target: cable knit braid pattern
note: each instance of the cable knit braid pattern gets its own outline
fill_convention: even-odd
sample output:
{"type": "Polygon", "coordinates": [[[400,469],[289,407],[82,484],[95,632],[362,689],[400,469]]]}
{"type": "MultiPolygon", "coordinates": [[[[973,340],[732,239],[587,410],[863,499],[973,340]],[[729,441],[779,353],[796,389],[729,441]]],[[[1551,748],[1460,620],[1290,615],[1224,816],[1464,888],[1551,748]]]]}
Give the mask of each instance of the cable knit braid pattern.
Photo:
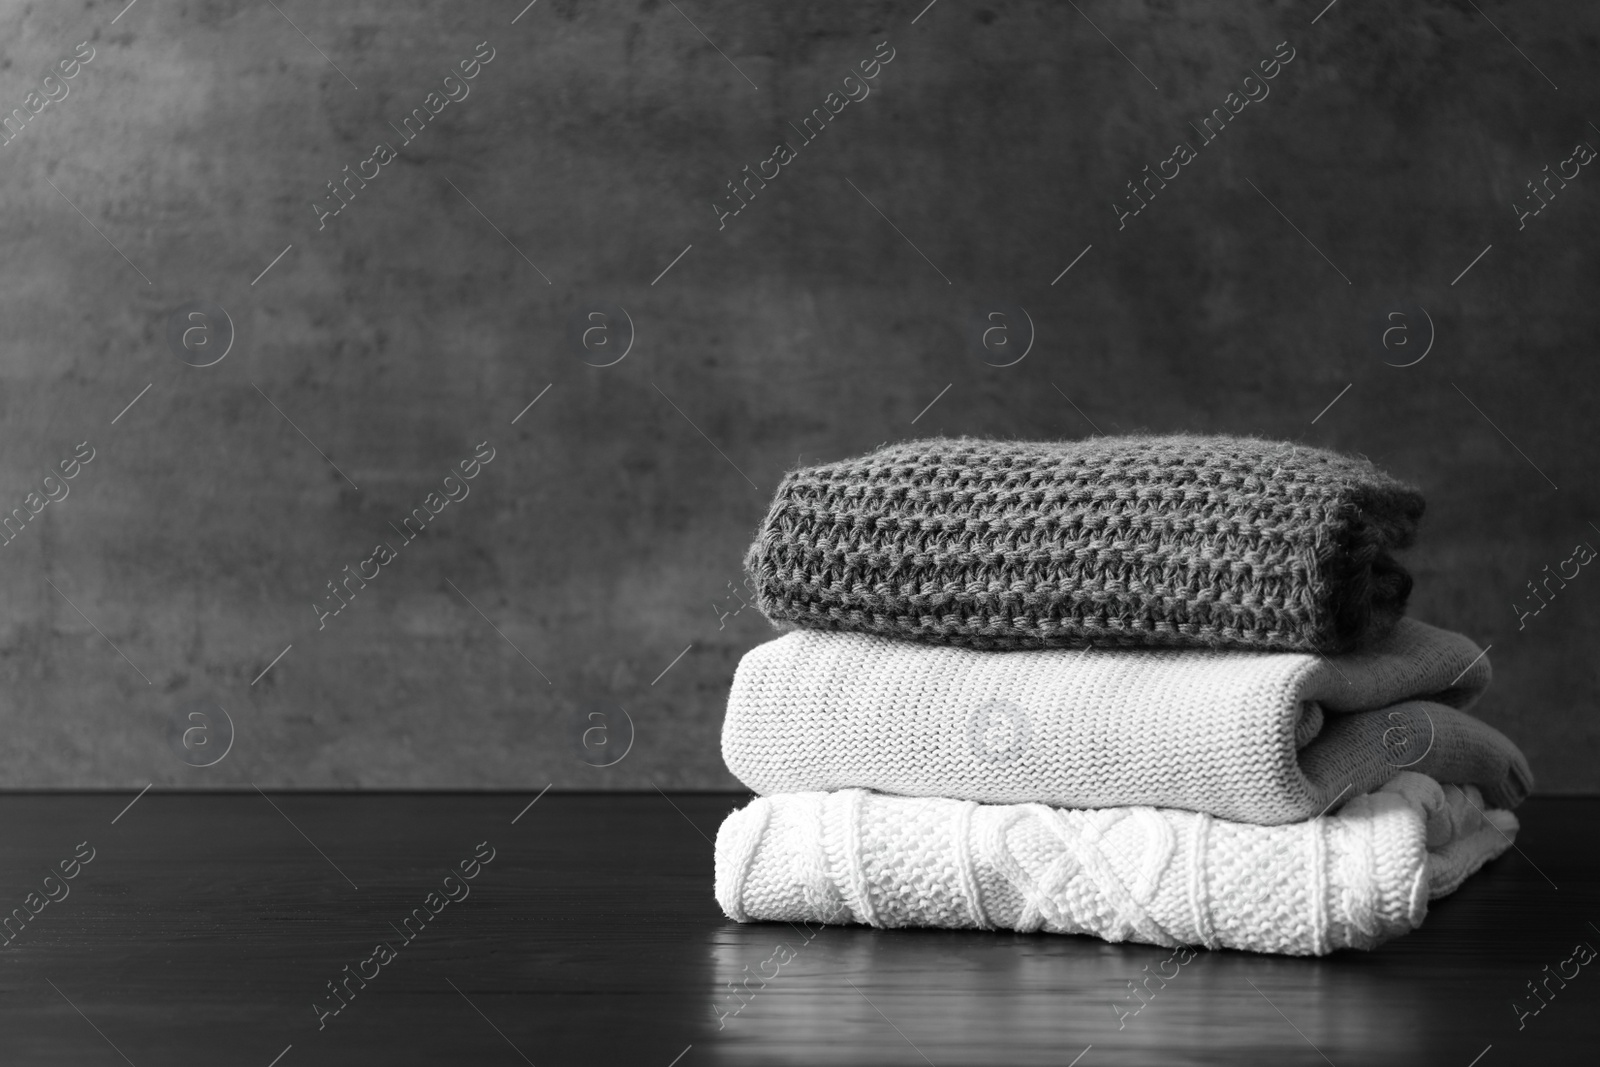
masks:
{"type": "Polygon", "coordinates": [[[1313,818],[1338,799],[1375,790],[1401,770],[1413,770],[1447,783],[1478,785],[1495,807],[1513,808],[1531,791],[1533,779],[1525,757],[1507,737],[1465,712],[1491,681],[1490,660],[1472,640],[1406,617],[1374,646],[1341,656],[1190,649],[983,652],[856,634],[799,630],[756,647],[741,660],[731,689],[722,732],[723,761],[746,786],[762,794],[865,788],[886,793],[999,803],[1042,803],[1079,809],[1139,805],[1178,808],[1249,823],[1280,824],[1313,818]]]}
{"type": "Polygon", "coordinates": [[[1430,899],[1450,893],[1468,876],[1509,847],[1519,825],[1511,813],[1484,808],[1474,787],[1443,786],[1416,772],[1402,772],[1380,790],[1349,801],[1338,814],[1290,826],[1262,827],[1150,807],[1063,811],[1042,805],[990,806],[939,798],[909,799],[854,790],[761,797],[725,819],[716,842],[716,898],[734,921],[851,922],[881,927],[919,926],[1093,935],[1107,940],[1236,949],[1290,955],[1321,955],[1343,948],[1369,949],[1422,923],[1430,899]]]}
{"type": "Polygon", "coordinates": [[[746,559],[761,609],[774,623],[869,633],[985,649],[1166,645],[1342,652],[1379,637],[1402,615],[1412,580],[1390,553],[1411,544],[1424,506],[1422,495],[1363,460],[1290,443],[1235,437],[1179,435],[1041,442],[935,439],[890,446],[863,457],[795,470],[784,478],[746,559]]]}

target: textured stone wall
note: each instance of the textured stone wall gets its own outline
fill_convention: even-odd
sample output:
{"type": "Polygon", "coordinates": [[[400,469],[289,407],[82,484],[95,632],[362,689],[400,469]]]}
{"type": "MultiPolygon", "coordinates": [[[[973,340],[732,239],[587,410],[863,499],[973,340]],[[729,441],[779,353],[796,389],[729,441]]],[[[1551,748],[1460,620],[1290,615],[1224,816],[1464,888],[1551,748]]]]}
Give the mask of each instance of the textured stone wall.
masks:
{"type": "Polygon", "coordinates": [[[0,106],[19,109],[0,153],[0,506],[26,515],[0,552],[0,784],[10,787],[724,787],[719,716],[736,660],[772,631],[738,599],[741,554],[785,468],[925,433],[1049,436],[1185,430],[1278,436],[1365,454],[1429,495],[1412,610],[1490,645],[1497,678],[1481,712],[1525,747],[1547,792],[1600,789],[1595,708],[1600,579],[1584,568],[1536,613],[1528,587],[1600,535],[1595,483],[1597,176],[1573,146],[1600,143],[1594,81],[1598,12],[1573,0],[1541,4],[1308,2],[848,3],[522,3],[113,2],[0,7],[0,106]],[[219,753],[232,723],[232,749],[207,768],[177,738],[201,729],[219,753]],[[1539,201],[1525,183],[1574,170],[1539,201]]]}

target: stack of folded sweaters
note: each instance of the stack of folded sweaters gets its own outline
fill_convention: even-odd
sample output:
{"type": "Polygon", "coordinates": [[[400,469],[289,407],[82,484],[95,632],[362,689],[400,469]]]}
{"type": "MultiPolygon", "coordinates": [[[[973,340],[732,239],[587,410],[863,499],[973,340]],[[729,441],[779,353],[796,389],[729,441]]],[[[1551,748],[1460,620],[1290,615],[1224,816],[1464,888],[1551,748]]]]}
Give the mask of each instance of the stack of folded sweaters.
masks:
{"type": "Polygon", "coordinates": [[[1109,939],[1307,955],[1374,946],[1421,923],[1428,905],[1510,846],[1532,774],[1515,744],[1466,712],[1491,680],[1488,658],[1471,640],[1404,616],[1412,579],[1390,553],[1411,543],[1424,506],[1420,494],[1361,460],[1289,443],[1225,437],[1167,436],[1033,443],[965,439],[917,441],[787,475],[746,559],[764,614],[792,631],[749,652],[736,670],[722,736],[727,767],[760,796],[725,819],[716,844],[716,897],[730,918],[1086,933],[1109,939]]]}

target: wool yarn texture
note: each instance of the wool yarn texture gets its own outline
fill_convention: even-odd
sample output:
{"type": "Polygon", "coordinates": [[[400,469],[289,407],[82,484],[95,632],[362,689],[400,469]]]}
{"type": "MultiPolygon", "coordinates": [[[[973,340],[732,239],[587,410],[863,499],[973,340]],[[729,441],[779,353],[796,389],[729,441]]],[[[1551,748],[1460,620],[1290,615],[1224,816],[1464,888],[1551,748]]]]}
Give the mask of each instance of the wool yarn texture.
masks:
{"type": "Polygon", "coordinates": [[[905,796],[1087,808],[1144,805],[1188,810],[1246,823],[1276,825],[1314,818],[1338,800],[1377,789],[1401,770],[1417,771],[1447,784],[1474,784],[1494,807],[1510,808],[1524,800],[1534,781],[1525,757],[1507,737],[1465,712],[1491,681],[1489,658],[1470,639],[1406,617],[1373,647],[1339,656],[1188,649],[986,652],[857,634],[800,630],[760,645],[741,660],[731,689],[722,734],[723,759],[731,772],[759,795],[863,788],[905,796]]]}
{"type": "Polygon", "coordinates": [[[784,477],[746,559],[760,608],[773,622],[827,630],[869,633],[982,649],[1163,645],[1344,652],[1382,636],[1403,613],[1413,580],[1391,553],[1411,544],[1425,503],[1420,493],[1360,459],[1291,443],[1240,437],[1175,435],[1107,437],[1061,442],[1002,442],[968,438],[923,440],[894,445],[857,458],[795,470],[784,477]]]}
{"type": "Polygon", "coordinates": [[[1191,945],[1293,955],[1322,955],[1341,948],[1369,949],[1422,923],[1430,900],[1453,891],[1466,877],[1510,846],[1519,825],[1510,812],[1488,809],[1476,787],[1442,786],[1424,775],[1403,770],[1379,790],[1350,800],[1337,814],[1287,826],[1264,827],[1147,806],[1065,811],[1039,804],[987,805],[948,799],[891,797],[860,790],[761,797],[725,818],[716,841],[716,898],[727,916],[738,921],[778,921],[1043,931],[1170,946],[1191,945]]]}

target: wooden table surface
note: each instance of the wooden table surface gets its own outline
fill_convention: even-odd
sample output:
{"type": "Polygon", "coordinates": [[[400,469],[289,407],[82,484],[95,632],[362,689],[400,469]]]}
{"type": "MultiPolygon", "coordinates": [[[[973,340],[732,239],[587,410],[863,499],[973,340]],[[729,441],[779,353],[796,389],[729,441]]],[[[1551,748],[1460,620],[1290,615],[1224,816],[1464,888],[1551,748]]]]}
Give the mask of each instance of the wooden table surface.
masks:
{"type": "Polygon", "coordinates": [[[0,958],[0,1065],[180,1065],[638,1064],[647,1067],[765,1064],[1077,1064],[1438,1064],[1459,1067],[1597,1061],[1600,966],[1584,967],[1520,1025],[1513,1004],[1536,1005],[1525,985],[1557,970],[1579,941],[1600,947],[1600,862],[1593,847],[1600,800],[1536,798],[1519,810],[1524,829],[1514,850],[1434,907],[1423,929],[1371,953],[1341,953],[1320,961],[1202,952],[1119,1029],[1114,1002],[1125,1002],[1128,981],[1169,951],[1051,935],[828,928],[810,938],[788,925],[739,925],[724,919],[712,896],[712,844],[720,818],[746,798],[727,794],[556,794],[482,794],[148,793],[124,811],[133,794],[0,794],[0,908],[12,916],[0,958]],[[788,960],[740,1009],[727,987],[775,956],[788,960]],[[359,970],[372,977],[335,1016],[328,984],[359,970]],[[493,851],[472,880],[445,882],[451,868],[493,851]],[[407,943],[395,929],[417,907],[431,918],[407,943]],[[387,961],[373,958],[379,940],[396,948],[387,961]],[[47,879],[64,860],[77,877],[47,879]]]}

